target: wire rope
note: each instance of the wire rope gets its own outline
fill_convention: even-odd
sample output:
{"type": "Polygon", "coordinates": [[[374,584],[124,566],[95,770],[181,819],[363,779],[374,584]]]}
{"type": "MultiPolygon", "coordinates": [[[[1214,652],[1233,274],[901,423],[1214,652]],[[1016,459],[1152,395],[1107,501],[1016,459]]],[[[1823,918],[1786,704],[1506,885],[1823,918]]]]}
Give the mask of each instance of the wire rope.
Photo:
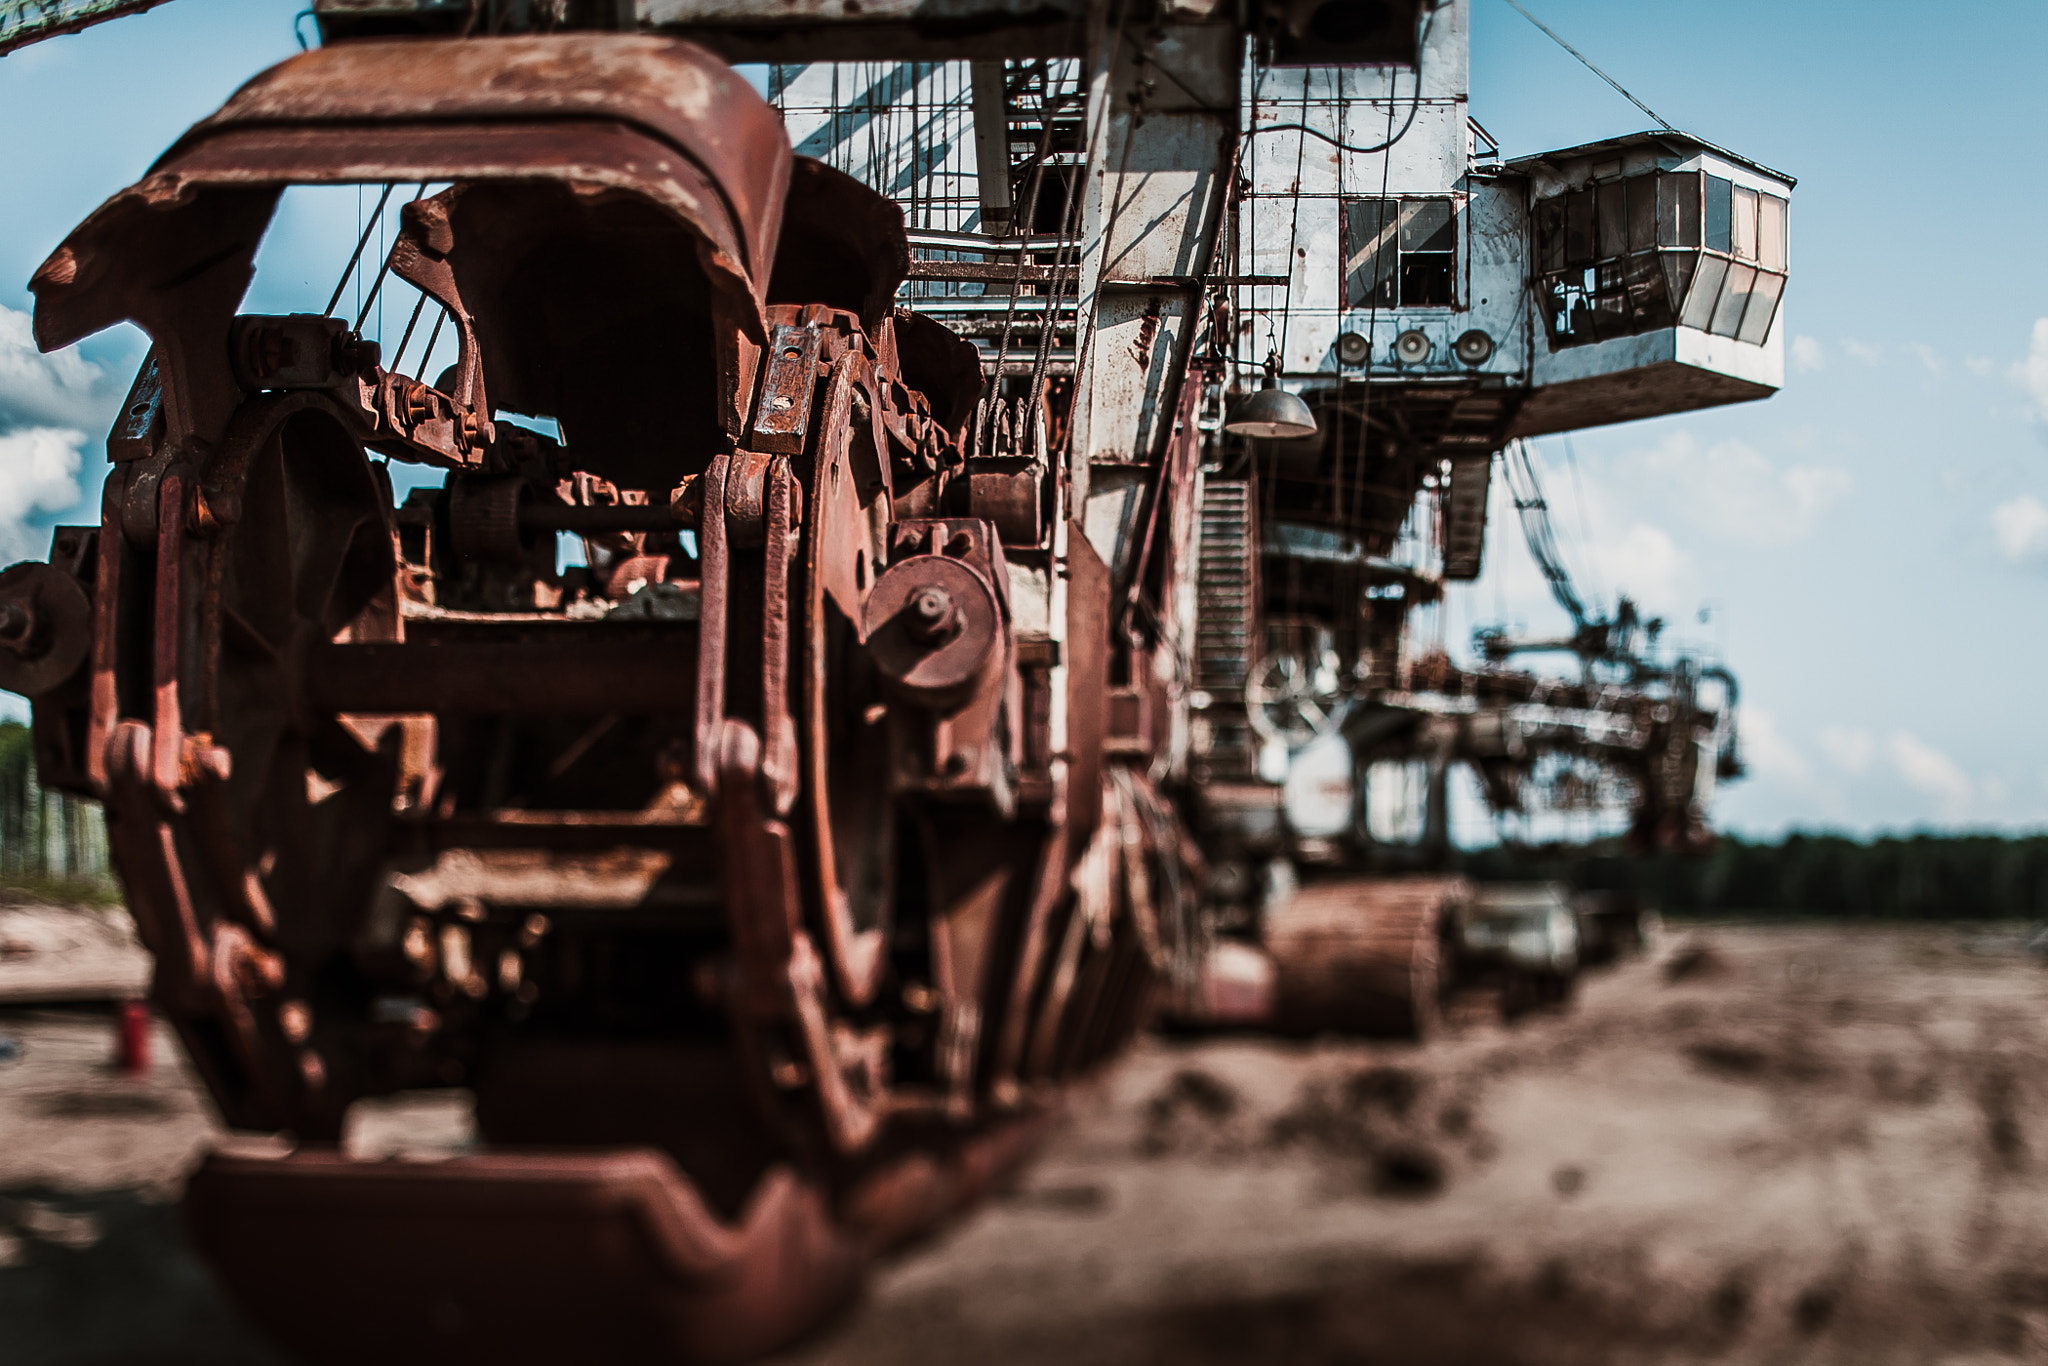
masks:
{"type": "MultiPolygon", "coordinates": [[[[354,325],[356,331],[360,333],[367,318],[369,310],[378,300],[382,285],[390,268],[390,256],[387,251],[384,256],[368,297],[360,307],[354,325]]],[[[384,218],[381,202],[374,224],[379,230],[380,251],[384,244],[383,230],[384,218]]],[[[425,193],[428,184],[421,182],[412,202],[417,202],[425,193]]],[[[380,310],[379,317],[379,335],[381,338],[381,326],[382,314],[380,310]]]]}
{"type": "Polygon", "coordinates": [[[370,231],[375,225],[374,218],[380,216],[395,186],[396,182],[384,184],[372,221],[365,226],[361,217],[361,199],[362,187],[358,186],[360,235],[354,250],[343,270],[324,311],[324,316],[331,316],[354,273],[369,239],[370,231]]]}
{"type": "MultiPolygon", "coordinates": [[[[999,334],[993,373],[988,382],[987,396],[977,417],[976,446],[993,455],[997,410],[1002,401],[1002,382],[1029,255],[1022,245],[1030,239],[1043,186],[1054,126],[1042,97],[1040,138],[1027,190],[1024,219],[1002,328],[999,334]]],[[[1053,304],[1048,300],[1041,323],[1041,335],[1053,325],[1053,304]]],[[[1006,160],[999,173],[1009,175],[1006,160]]],[[[1005,125],[1007,129],[1007,94],[1005,100],[1005,125]]]]}
{"type": "Polygon", "coordinates": [[[1537,28],[1631,103],[1655,121],[1665,130],[1676,132],[1677,128],[1636,97],[1611,76],[1546,25],[1517,0],[1506,0],[1507,3],[1537,28]]]}

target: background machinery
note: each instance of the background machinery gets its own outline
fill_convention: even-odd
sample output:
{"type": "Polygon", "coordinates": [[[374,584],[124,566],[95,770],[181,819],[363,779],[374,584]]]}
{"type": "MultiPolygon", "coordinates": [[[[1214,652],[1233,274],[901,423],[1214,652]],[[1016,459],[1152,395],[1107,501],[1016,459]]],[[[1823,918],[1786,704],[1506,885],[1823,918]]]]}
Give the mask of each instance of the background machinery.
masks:
{"type": "Polygon", "coordinates": [[[1240,198],[1227,230],[1241,277],[1217,302],[1209,352],[1219,389],[1206,406],[1190,679],[1190,807],[1213,866],[1208,923],[1229,946],[1182,1008],[1192,1017],[1314,1030],[1336,1022],[1411,1035],[1428,1031],[1453,980],[1453,930],[1470,889],[1449,876],[1449,773],[1469,764],[1494,811],[1622,806],[1643,845],[1698,845],[1714,778],[1735,773],[1732,677],[1687,655],[1665,655],[1625,601],[1612,620],[1592,620],[1557,562],[1527,437],[1765,397],[1781,383],[1789,178],[1668,127],[1508,162],[1466,109],[1468,6],[1452,2],[1429,12],[1416,69],[1248,66],[1240,198]],[[1487,632],[1471,666],[1416,641],[1414,618],[1481,570],[1494,466],[1503,464],[1529,543],[1575,629],[1565,642],[1518,642],[1487,632]],[[1515,654],[1556,646],[1579,656],[1577,677],[1549,678],[1509,666],[1515,654]]]}

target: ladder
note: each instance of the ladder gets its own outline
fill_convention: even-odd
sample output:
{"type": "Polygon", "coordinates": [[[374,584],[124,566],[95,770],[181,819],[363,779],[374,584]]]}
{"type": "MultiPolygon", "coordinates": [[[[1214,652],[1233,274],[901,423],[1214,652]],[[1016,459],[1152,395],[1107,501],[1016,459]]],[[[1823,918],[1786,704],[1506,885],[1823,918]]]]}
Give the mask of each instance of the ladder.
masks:
{"type": "Polygon", "coordinates": [[[1197,609],[1194,672],[1196,689],[1209,696],[1207,715],[1212,737],[1207,754],[1195,756],[1209,778],[1250,778],[1256,771],[1257,742],[1244,711],[1245,685],[1258,650],[1258,545],[1253,485],[1250,480],[1206,478],[1201,495],[1197,575],[1197,609]]]}

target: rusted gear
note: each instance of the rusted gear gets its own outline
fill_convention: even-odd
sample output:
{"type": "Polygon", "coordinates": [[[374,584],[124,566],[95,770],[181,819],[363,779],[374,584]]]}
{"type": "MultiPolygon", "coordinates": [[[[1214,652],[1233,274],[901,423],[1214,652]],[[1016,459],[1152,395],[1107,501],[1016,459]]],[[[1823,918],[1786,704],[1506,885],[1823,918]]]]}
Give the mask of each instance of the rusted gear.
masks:
{"type": "Polygon", "coordinates": [[[0,574],[0,688],[32,697],[47,693],[71,680],[84,664],[91,646],[91,606],[77,580],[54,565],[33,562],[13,565],[0,574]]]}
{"type": "Polygon", "coordinates": [[[804,495],[813,512],[803,530],[798,705],[800,712],[808,830],[823,952],[839,997],[857,1008],[870,1004],[879,985],[896,886],[899,812],[880,779],[889,766],[888,737],[875,712],[884,704],[861,626],[866,600],[875,582],[879,546],[848,462],[852,439],[855,366],[842,359],[827,382],[815,458],[804,495]]]}
{"type": "Polygon", "coordinates": [[[975,570],[945,555],[917,555],[892,565],[875,586],[867,607],[868,633],[880,668],[894,688],[928,705],[941,706],[973,689],[992,662],[1000,662],[998,647],[1002,622],[995,593],[975,570]]]}

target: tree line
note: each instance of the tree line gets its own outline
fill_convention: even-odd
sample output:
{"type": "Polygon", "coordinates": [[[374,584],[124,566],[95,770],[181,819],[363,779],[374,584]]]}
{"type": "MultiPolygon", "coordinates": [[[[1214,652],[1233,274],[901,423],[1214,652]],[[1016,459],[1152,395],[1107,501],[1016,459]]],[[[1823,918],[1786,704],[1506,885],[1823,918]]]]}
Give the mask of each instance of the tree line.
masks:
{"type": "Polygon", "coordinates": [[[79,884],[82,888],[99,889],[110,885],[111,874],[103,817],[96,804],[44,789],[37,779],[30,728],[16,720],[0,721],[0,880],[20,887],[42,884],[79,884]]]}
{"type": "Polygon", "coordinates": [[[1915,834],[1862,841],[1838,835],[1793,833],[1774,843],[1724,836],[1705,854],[1634,855],[1603,849],[1494,847],[1461,854],[1462,872],[1481,881],[1561,880],[1578,888],[1633,891],[1646,905],[1672,914],[1757,913],[1846,918],[1935,920],[2048,919],[2048,835],[2022,836],[1915,834]]]}
{"type": "MultiPolygon", "coordinates": [[[[1704,854],[1636,855],[1605,847],[1503,845],[1460,853],[1459,870],[1480,881],[1559,881],[1581,888],[1635,892],[1645,905],[1673,914],[1755,913],[1871,919],[2048,919],[2048,835],[2019,836],[1915,834],[1862,841],[1838,835],[1795,833],[1771,843],[1724,835],[1704,854]]],[[[64,884],[105,893],[112,885],[103,819],[97,805],[43,789],[36,777],[30,730],[18,721],[0,721],[0,881],[19,886],[64,884]]]]}

